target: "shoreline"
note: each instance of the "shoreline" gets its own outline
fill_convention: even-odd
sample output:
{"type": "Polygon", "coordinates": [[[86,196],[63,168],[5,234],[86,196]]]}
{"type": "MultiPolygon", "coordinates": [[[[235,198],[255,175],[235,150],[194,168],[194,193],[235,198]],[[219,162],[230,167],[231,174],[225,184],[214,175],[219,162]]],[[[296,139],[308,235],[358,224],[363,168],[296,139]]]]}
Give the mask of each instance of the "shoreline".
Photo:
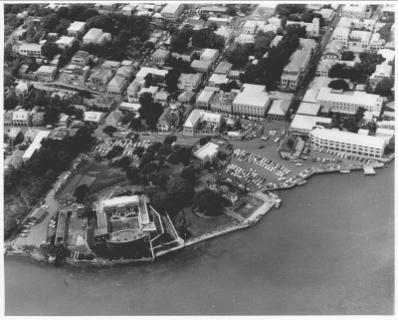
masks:
{"type": "MultiPolygon", "coordinates": [[[[203,234],[194,238],[189,239],[185,241],[180,238],[178,239],[179,245],[156,253],[153,258],[131,259],[109,260],[105,258],[96,258],[92,260],[78,260],[67,258],[63,265],[78,267],[84,266],[103,267],[110,267],[128,265],[133,265],[150,262],[155,263],[156,259],[179,251],[205,241],[219,237],[232,232],[245,229],[254,225],[274,207],[279,197],[271,197],[259,191],[254,193],[258,197],[264,200],[263,204],[258,208],[248,217],[241,222],[234,225],[227,226],[222,229],[203,234]]],[[[28,257],[37,262],[45,262],[49,264],[54,264],[37,252],[37,248],[30,250],[18,249],[11,247],[13,250],[7,249],[7,244],[5,243],[6,248],[3,256],[15,256],[28,257]]],[[[345,167],[340,167],[339,169],[323,168],[318,168],[314,171],[307,174],[301,179],[307,183],[309,178],[316,175],[332,173],[341,173],[342,170],[349,169],[350,171],[358,171],[363,169],[363,164],[359,165],[352,165],[345,167]]],[[[296,182],[291,185],[283,187],[274,188],[270,188],[266,191],[271,192],[279,190],[288,190],[301,185],[296,182]]],[[[373,167],[377,169],[383,168],[386,163],[375,166],[373,167]]]]}

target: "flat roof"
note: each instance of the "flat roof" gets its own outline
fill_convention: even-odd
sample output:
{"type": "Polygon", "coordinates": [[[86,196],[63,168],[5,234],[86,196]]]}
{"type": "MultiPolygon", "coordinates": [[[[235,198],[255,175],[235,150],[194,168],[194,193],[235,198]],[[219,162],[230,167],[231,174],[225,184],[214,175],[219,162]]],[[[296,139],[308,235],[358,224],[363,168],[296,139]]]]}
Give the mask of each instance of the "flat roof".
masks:
{"type": "Polygon", "coordinates": [[[139,103],[134,103],[122,102],[119,106],[119,108],[129,110],[137,111],[141,108],[141,104],[139,103]]]}
{"type": "Polygon", "coordinates": [[[369,94],[365,92],[359,91],[346,91],[342,93],[334,92],[332,88],[326,87],[322,87],[319,92],[317,99],[319,101],[326,101],[346,103],[364,105],[374,105],[381,104],[381,96],[374,94],[369,94]]]}
{"type": "Polygon", "coordinates": [[[331,118],[322,117],[314,116],[310,116],[306,115],[296,114],[293,119],[290,125],[290,129],[295,130],[302,130],[311,131],[316,124],[319,123],[323,123],[330,124],[332,120],[331,118]]]}
{"type": "Polygon", "coordinates": [[[139,197],[136,195],[132,196],[125,196],[117,197],[109,199],[106,199],[102,201],[104,208],[109,207],[120,206],[124,206],[129,204],[138,205],[139,203],[139,197]]]}
{"type": "Polygon", "coordinates": [[[207,159],[208,158],[212,158],[216,155],[218,151],[220,146],[218,144],[211,142],[209,142],[207,143],[201,147],[195,152],[195,156],[200,159],[203,160],[207,159]]]}
{"type": "Polygon", "coordinates": [[[269,110],[268,111],[268,115],[278,115],[285,116],[288,110],[290,105],[290,101],[288,100],[274,100],[269,110]]]}
{"type": "Polygon", "coordinates": [[[363,146],[383,149],[385,145],[385,139],[380,137],[372,136],[367,136],[355,133],[344,131],[329,129],[317,128],[313,130],[310,134],[318,138],[343,143],[359,145],[363,146]]]}
{"type": "Polygon", "coordinates": [[[101,119],[104,113],[103,112],[91,111],[87,111],[85,112],[84,113],[84,121],[97,122],[99,122],[101,119]]]}
{"type": "Polygon", "coordinates": [[[41,141],[46,138],[47,138],[50,133],[50,131],[46,131],[40,130],[42,131],[39,131],[23,155],[23,159],[27,160],[30,159],[36,150],[40,149],[41,145],[41,141]]]}
{"type": "Polygon", "coordinates": [[[168,70],[161,69],[148,67],[142,67],[136,75],[136,79],[139,79],[143,80],[147,74],[151,74],[150,73],[155,75],[164,77],[168,74],[168,70]]]}
{"type": "Polygon", "coordinates": [[[92,28],[84,35],[83,39],[92,38],[96,38],[102,35],[103,34],[103,30],[101,29],[96,28],[92,28]]]}
{"type": "Polygon", "coordinates": [[[71,31],[80,31],[83,27],[84,29],[85,24],[86,24],[85,22],[75,21],[68,27],[68,29],[66,30],[71,31]]]}
{"type": "Polygon", "coordinates": [[[209,102],[211,98],[212,98],[214,94],[217,89],[216,89],[212,87],[205,87],[201,92],[198,97],[196,101],[199,102],[209,102]]]}
{"type": "Polygon", "coordinates": [[[241,90],[234,99],[233,104],[238,105],[248,105],[265,108],[268,104],[270,98],[266,91],[266,87],[262,85],[244,84],[241,90]]]}
{"type": "Polygon", "coordinates": [[[320,105],[320,104],[305,102],[301,102],[301,103],[298,108],[296,113],[298,114],[311,115],[316,116],[319,112],[321,106],[320,105]]]}

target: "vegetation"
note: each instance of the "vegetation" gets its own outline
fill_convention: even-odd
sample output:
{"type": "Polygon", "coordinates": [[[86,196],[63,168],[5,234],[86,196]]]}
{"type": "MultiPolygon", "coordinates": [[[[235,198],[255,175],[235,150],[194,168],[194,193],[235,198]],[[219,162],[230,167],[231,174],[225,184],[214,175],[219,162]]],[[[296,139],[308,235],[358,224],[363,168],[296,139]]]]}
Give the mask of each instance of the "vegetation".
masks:
{"type": "Polygon", "coordinates": [[[394,83],[394,79],[390,78],[384,78],[378,83],[377,84],[375,88],[375,93],[384,97],[390,97],[393,93],[394,83]]]}
{"type": "Polygon", "coordinates": [[[349,85],[348,84],[345,80],[341,79],[336,79],[338,80],[333,80],[329,83],[328,87],[333,89],[346,91],[347,90],[349,89],[349,85]]]}
{"type": "Polygon", "coordinates": [[[343,51],[342,53],[341,60],[346,61],[350,61],[354,60],[355,57],[353,52],[351,51],[343,51]]]}
{"type": "Polygon", "coordinates": [[[220,195],[214,191],[208,189],[204,189],[195,195],[193,202],[193,208],[204,214],[208,216],[217,216],[223,214],[224,206],[223,207],[224,198],[220,195]]]}
{"type": "Polygon", "coordinates": [[[344,64],[336,63],[338,64],[335,64],[330,68],[328,73],[328,77],[333,78],[337,78],[348,79],[354,82],[357,82],[360,78],[359,70],[355,67],[350,67],[344,64]]]}

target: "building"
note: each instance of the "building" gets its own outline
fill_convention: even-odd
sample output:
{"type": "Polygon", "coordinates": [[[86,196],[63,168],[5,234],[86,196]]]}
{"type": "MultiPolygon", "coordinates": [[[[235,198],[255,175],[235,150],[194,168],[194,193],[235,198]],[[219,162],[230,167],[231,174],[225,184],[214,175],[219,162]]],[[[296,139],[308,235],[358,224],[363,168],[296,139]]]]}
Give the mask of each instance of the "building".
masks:
{"type": "Polygon", "coordinates": [[[287,21],[286,23],[286,27],[289,25],[298,24],[305,27],[307,37],[318,37],[320,34],[320,23],[319,18],[314,18],[311,23],[307,23],[302,21],[299,22],[295,21],[287,21]]]}
{"type": "Polygon", "coordinates": [[[348,17],[361,19],[365,19],[370,18],[372,11],[366,4],[345,4],[341,13],[343,17],[348,17]]]}
{"type": "Polygon", "coordinates": [[[127,94],[128,102],[137,102],[138,100],[138,93],[141,89],[143,87],[144,81],[140,81],[136,79],[135,80],[131,82],[127,89],[127,94]]]}
{"type": "Polygon", "coordinates": [[[250,34],[241,33],[238,37],[235,38],[235,42],[241,44],[248,44],[253,43],[255,42],[255,38],[254,35],[250,34]]]}
{"type": "Polygon", "coordinates": [[[310,136],[311,145],[315,148],[324,148],[324,149],[340,153],[371,159],[378,159],[382,158],[386,144],[386,140],[382,137],[366,136],[355,133],[343,131],[317,128],[311,131],[310,136]]]}
{"type": "Polygon", "coordinates": [[[350,28],[346,27],[336,27],[333,32],[331,38],[332,41],[336,41],[340,42],[345,46],[347,45],[349,36],[350,34],[350,28]]]}
{"type": "Polygon", "coordinates": [[[221,121],[221,115],[214,113],[205,111],[198,109],[194,109],[190,114],[184,124],[183,129],[183,136],[194,136],[197,134],[203,134],[207,135],[212,134],[214,135],[218,133],[218,131],[221,121]]]}
{"type": "Polygon", "coordinates": [[[41,52],[41,46],[40,44],[32,43],[22,43],[18,48],[18,53],[23,56],[27,56],[31,57],[40,58],[42,57],[41,52]]]}
{"type": "Polygon", "coordinates": [[[220,26],[215,32],[215,34],[216,34],[223,37],[225,41],[225,44],[226,46],[229,45],[232,39],[233,33],[234,33],[233,29],[224,26],[220,26]]]}
{"type": "Polygon", "coordinates": [[[102,121],[104,114],[103,112],[91,111],[88,111],[84,112],[84,121],[87,122],[92,122],[98,124],[102,121]]]}
{"type": "Polygon", "coordinates": [[[225,61],[221,61],[217,66],[214,72],[214,74],[223,74],[227,75],[232,68],[233,65],[230,63],[225,61]]]}
{"type": "Polygon", "coordinates": [[[293,119],[291,123],[289,128],[289,132],[300,135],[309,135],[310,132],[316,127],[329,127],[331,124],[332,119],[330,118],[314,116],[310,116],[306,115],[296,114],[293,119]]]}
{"type": "Polygon", "coordinates": [[[296,50],[291,56],[288,64],[284,67],[283,72],[281,76],[281,88],[289,90],[296,90],[301,84],[303,80],[307,74],[309,70],[311,58],[311,51],[301,49],[303,50],[296,50]]]}
{"type": "Polygon", "coordinates": [[[368,45],[368,49],[370,50],[377,51],[383,48],[384,48],[385,42],[387,42],[383,39],[381,39],[381,37],[379,33],[375,32],[372,35],[368,45]]]}
{"type": "Polygon", "coordinates": [[[165,90],[158,90],[153,96],[154,101],[155,103],[159,103],[163,106],[166,106],[168,103],[170,94],[165,90]]]}
{"type": "Polygon", "coordinates": [[[31,124],[31,114],[30,112],[26,110],[21,108],[22,109],[15,110],[12,115],[12,125],[15,126],[30,126],[31,124]]]}
{"type": "Polygon", "coordinates": [[[385,62],[382,63],[376,66],[375,72],[369,77],[368,82],[371,86],[375,86],[382,80],[386,78],[390,78],[392,75],[392,66],[385,62]]]}
{"type": "Polygon", "coordinates": [[[159,48],[152,54],[150,58],[152,63],[155,65],[162,66],[163,66],[170,55],[170,51],[160,48],[159,48]]]}
{"type": "Polygon", "coordinates": [[[82,36],[84,34],[86,22],[75,21],[68,27],[67,32],[67,33],[70,37],[71,36],[78,38],[82,36]]]}
{"type": "Polygon", "coordinates": [[[71,60],[71,64],[74,65],[76,65],[82,67],[86,66],[89,61],[90,57],[90,54],[87,52],[82,50],[78,50],[74,55],[71,60]]]}
{"type": "Polygon", "coordinates": [[[77,65],[71,64],[69,64],[64,68],[60,74],[59,79],[60,82],[68,83],[77,86],[84,86],[90,72],[90,67],[88,66],[81,67],[77,65]]]}
{"type": "Polygon", "coordinates": [[[18,83],[15,87],[15,93],[17,96],[24,97],[28,95],[29,91],[32,86],[30,83],[23,81],[18,81],[18,83]]]}
{"type": "Polygon", "coordinates": [[[88,79],[87,84],[86,84],[89,89],[97,91],[105,92],[107,83],[108,83],[113,76],[113,71],[102,67],[98,67],[100,68],[95,69],[92,73],[88,79]]]}
{"type": "Polygon", "coordinates": [[[335,15],[335,11],[333,9],[323,8],[318,11],[318,12],[326,22],[328,22],[332,21],[335,15]]]}
{"type": "Polygon", "coordinates": [[[32,126],[43,126],[44,124],[44,117],[45,113],[41,111],[37,111],[33,113],[32,114],[32,120],[31,122],[32,126]]]}
{"type": "Polygon", "coordinates": [[[232,106],[233,114],[258,118],[264,118],[267,109],[270,103],[270,99],[266,91],[265,86],[259,85],[248,84],[244,84],[239,92],[236,96],[233,102],[232,106]]]}
{"type": "Polygon", "coordinates": [[[75,37],[67,36],[61,36],[55,43],[60,49],[65,50],[71,47],[73,47],[72,46],[76,40],[75,37]]]}
{"type": "Polygon", "coordinates": [[[211,16],[211,18],[210,16],[206,22],[206,25],[209,26],[212,24],[216,24],[218,26],[216,27],[226,26],[230,23],[231,19],[231,17],[225,17],[211,16]]]}
{"type": "Polygon", "coordinates": [[[45,82],[50,82],[54,81],[55,77],[57,73],[57,67],[55,66],[42,66],[37,69],[36,74],[38,81],[45,82]]]}
{"type": "Polygon", "coordinates": [[[219,145],[215,143],[210,141],[211,142],[208,142],[204,145],[194,152],[195,157],[199,159],[204,162],[213,160],[217,155],[219,150],[219,145]]]}
{"type": "Polygon", "coordinates": [[[213,73],[209,79],[208,81],[208,85],[214,87],[218,87],[222,84],[225,84],[229,82],[229,80],[226,74],[219,74],[213,73]]]}
{"type": "Polygon", "coordinates": [[[22,157],[23,160],[26,161],[30,160],[34,153],[41,148],[41,144],[42,140],[47,138],[49,136],[50,132],[51,131],[46,131],[40,130],[35,137],[29,146],[26,150],[22,157]]]}
{"type": "Polygon", "coordinates": [[[205,87],[200,93],[196,100],[196,107],[198,108],[209,109],[210,107],[210,102],[212,98],[217,90],[216,88],[210,87],[205,87]]]}
{"type": "Polygon", "coordinates": [[[271,105],[267,113],[267,119],[271,120],[284,121],[286,120],[288,110],[290,106],[290,101],[286,100],[273,100],[271,105]]]}
{"type": "Polygon", "coordinates": [[[329,71],[335,64],[342,64],[353,68],[356,63],[355,61],[342,61],[331,59],[333,60],[327,59],[322,59],[319,63],[316,70],[315,75],[318,77],[328,77],[329,71]]]}
{"type": "Polygon", "coordinates": [[[248,20],[244,23],[243,28],[243,33],[245,34],[249,34],[253,35],[260,29],[264,27],[265,23],[264,21],[250,20],[248,20]]]}
{"type": "Polygon", "coordinates": [[[157,125],[158,132],[164,133],[168,133],[173,129],[171,128],[176,128],[179,122],[180,117],[179,116],[178,110],[176,105],[172,105],[171,107],[167,107],[163,112],[161,116],[159,117],[157,125]]]}
{"type": "Polygon", "coordinates": [[[220,113],[226,116],[230,116],[233,112],[232,105],[238,93],[233,91],[229,92],[227,92],[219,91],[214,94],[210,101],[210,110],[213,112],[220,113]]]}
{"type": "Polygon", "coordinates": [[[108,84],[107,87],[107,93],[111,95],[121,96],[124,92],[128,84],[128,79],[124,77],[119,75],[115,75],[108,84]]]}
{"type": "Polygon", "coordinates": [[[348,38],[347,45],[348,49],[355,52],[361,52],[367,49],[368,48],[372,33],[368,31],[352,30],[348,38]]]}
{"type": "Polygon", "coordinates": [[[91,28],[83,37],[83,44],[93,44],[102,45],[107,42],[111,41],[111,34],[109,33],[104,33],[102,29],[95,28],[91,28]]]}
{"type": "Polygon", "coordinates": [[[148,67],[142,67],[136,75],[136,79],[140,81],[144,81],[146,76],[151,73],[153,82],[160,84],[164,83],[165,82],[165,78],[168,73],[168,70],[161,69],[148,67]]]}
{"type": "Polygon", "coordinates": [[[347,114],[351,114],[352,115],[356,114],[357,110],[361,107],[368,111],[375,113],[380,113],[382,105],[383,100],[379,95],[364,93],[366,92],[354,91],[348,91],[344,92],[331,89],[327,87],[322,87],[319,92],[317,99],[318,103],[322,106],[322,111],[326,113],[331,112],[347,114]]]}
{"type": "Polygon", "coordinates": [[[319,114],[320,108],[321,108],[319,104],[306,102],[301,102],[296,112],[297,114],[313,116],[317,116],[319,114]]]}
{"type": "Polygon", "coordinates": [[[67,128],[69,125],[71,120],[69,115],[65,114],[61,114],[59,120],[59,124],[61,128],[67,128]]]}
{"type": "Polygon", "coordinates": [[[179,78],[178,81],[177,85],[179,90],[192,91],[196,90],[200,84],[202,79],[202,75],[200,73],[188,74],[182,73],[179,78]]]}
{"type": "Polygon", "coordinates": [[[341,54],[343,50],[343,43],[337,40],[332,40],[334,41],[329,42],[325,49],[324,54],[324,58],[330,60],[341,60],[341,54]]]}
{"type": "Polygon", "coordinates": [[[215,61],[216,61],[219,55],[219,50],[215,49],[208,49],[208,48],[203,50],[200,56],[200,60],[205,61],[210,61],[212,65],[215,61]]]}
{"type": "Polygon", "coordinates": [[[140,108],[141,108],[141,104],[139,103],[134,103],[122,102],[119,106],[119,110],[121,110],[131,112],[135,112],[135,113],[139,112],[140,108]]]}
{"type": "Polygon", "coordinates": [[[209,60],[193,60],[191,64],[191,67],[197,72],[203,73],[207,73],[209,71],[212,64],[213,63],[209,60]]]}
{"type": "Polygon", "coordinates": [[[161,15],[165,20],[176,21],[179,17],[183,11],[185,7],[185,4],[181,3],[168,3],[161,11],[160,13],[161,15]]]}

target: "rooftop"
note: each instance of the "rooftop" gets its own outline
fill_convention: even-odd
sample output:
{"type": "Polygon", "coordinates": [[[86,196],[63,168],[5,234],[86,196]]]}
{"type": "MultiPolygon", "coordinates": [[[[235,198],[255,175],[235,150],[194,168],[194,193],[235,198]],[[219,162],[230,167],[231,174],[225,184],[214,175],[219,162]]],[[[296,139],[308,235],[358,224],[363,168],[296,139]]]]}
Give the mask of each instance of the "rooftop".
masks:
{"type": "Polygon", "coordinates": [[[244,84],[241,90],[236,97],[233,102],[233,104],[238,105],[249,105],[259,107],[263,107],[265,108],[268,104],[270,98],[266,91],[266,87],[262,85],[244,84]]]}
{"type": "Polygon", "coordinates": [[[70,31],[75,32],[79,31],[84,27],[86,23],[85,22],[75,21],[68,27],[68,29],[66,30],[70,31]]]}
{"type": "Polygon", "coordinates": [[[356,104],[369,105],[377,105],[381,103],[381,96],[374,94],[369,94],[365,92],[359,91],[346,91],[342,93],[334,92],[332,88],[326,87],[322,87],[319,92],[317,99],[319,101],[331,101],[336,102],[356,104]]]}
{"type": "Polygon", "coordinates": [[[311,115],[316,116],[319,112],[320,108],[320,104],[311,103],[307,102],[301,102],[296,113],[299,114],[307,115],[311,115]]]}
{"type": "Polygon", "coordinates": [[[276,115],[285,116],[287,112],[290,105],[290,101],[286,100],[274,100],[269,110],[268,111],[268,115],[276,115]]]}
{"type": "Polygon", "coordinates": [[[50,133],[50,131],[39,131],[23,155],[23,158],[26,160],[30,159],[36,150],[40,149],[42,140],[46,138],[47,138],[50,133]]]}
{"type": "Polygon", "coordinates": [[[293,119],[290,125],[290,129],[295,130],[301,130],[310,131],[319,123],[321,123],[330,124],[332,119],[331,118],[312,116],[296,114],[293,119]]]}

